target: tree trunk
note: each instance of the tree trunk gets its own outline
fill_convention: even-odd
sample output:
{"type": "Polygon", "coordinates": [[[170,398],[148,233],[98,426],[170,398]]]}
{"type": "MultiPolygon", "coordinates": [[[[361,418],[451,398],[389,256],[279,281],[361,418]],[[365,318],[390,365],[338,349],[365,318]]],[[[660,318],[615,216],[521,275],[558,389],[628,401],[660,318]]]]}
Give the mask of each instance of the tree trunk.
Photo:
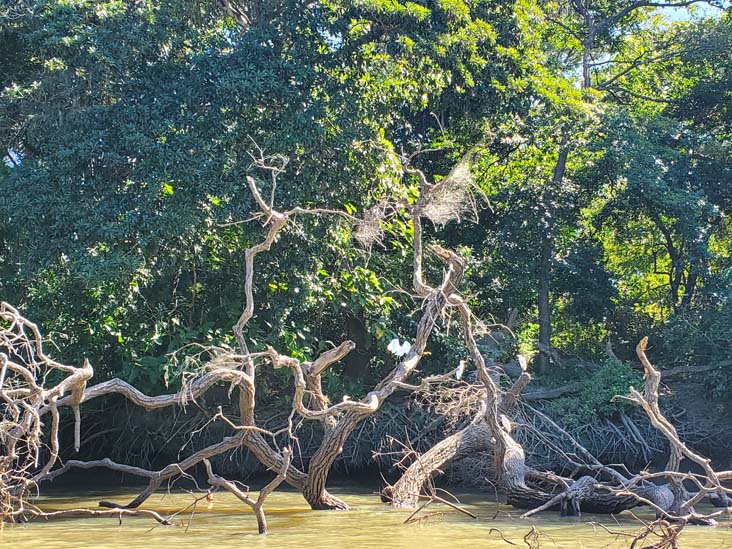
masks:
{"type": "Polygon", "coordinates": [[[538,366],[541,373],[545,372],[549,364],[550,357],[548,352],[551,348],[551,323],[550,300],[551,262],[554,251],[553,233],[554,227],[554,217],[553,190],[560,187],[564,178],[569,151],[568,142],[568,137],[565,133],[561,141],[557,160],[554,170],[550,187],[543,199],[544,203],[546,222],[542,236],[538,274],[538,287],[539,338],[540,350],[538,366]]]}
{"type": "Polygon", "coordinates": [[[310,461],[308,469],[307,479],[302,489],[303,495],[313,510],[348,510],[349,506],[341,500],[329,494],[325,488],[329,472],[335,460],[340,454],[347,439],[364,417],[353,413],[348,413],[341,418],[334,427],[326,430],[322,443],[310,461]]]}
{"type": "MultiPolygon", "coordinates": [[[[615,495],[609,492],[595,489],[595,479],[591,477],[581,477],[561,493],[550,493],[527,485],[525,479],[526,471],[524,451],[521,445],[505,432],[500,443],[496,444],[486,423],[481,421],[472,423],[463,429],[440,442],[414,462],[397,482],[382,493],[382,499],[390,502],[393,507],[416,507],[423,486],[449,462],[494,447],[494,458],[497,469],[499,489],[505,493],[508,504],[520,509],[560,510],[563,515],[576,515],[582,512],[612,514],[638,506],[636,497],[615,495]]],[[[642,496],[660,504],[666,494],[662,486],[653,491],[637,490],[642,496]]]]}
{"type": "Polygon", "coordinates": [[[538,306],[539,338],[540,350],[538,358],[538,368],[541,373],[545,373],[548,369],[550,358],[548,351],[551,347],[551,324],[550,301],[550,275],[552,248],[551,240],[549,235],[545,234],[542,239],[541,252],[538,276],[538,306]]]}
{"type": "Polygon", "coordinates": [[[590,65],[591,61],[591,56],[592,38],[588,37],[588,40],[585,41],[583,55],[582,63],[583,77],[583,82],[582,86],[584,89],[588,89],[592,86],[591,79],[591,69],[590,65]]]}
{"type": "Polygon", "coordinates": [[[584,6],[581,10],[581,14],[583,15],[587,29],[587,35],[583,41],[582,70],[583,75],[582,86],[583,89],[588,89],[592,86],[591,77],[591,72],[592,50],[594,43],[595,37],[598,31],[598,28],[593,16],[584,6]]]}
{"type": "Polygon", "coordinates": [[[579,515],[582,511],[603,514],[614,514],[635,507],[639,504],[637,498],[630,496],[620,496],[595,488],[595,479],[591,477],[582,477],[573,482],[566,490],[559,494],[551,494],[539,489],[527,486],[525,479],[526,468],[523,447],[502,429],[504,435],[497,437],[502,441],[495,445],[494,457],[499,475],[499,488],[505,492],[508,504],[520,509],[533,509],[535,513],[538,507],[547,506],[543,509],[559,509],[563,515],[579,515]]]}
{"type": "MultiPolygon", "coordinates": [[[[338,498],[329,494],[325,488],[325,477],[319,492],[315,493],[310,489],[309,476],[290,464],[287,470],[285,479],[288,484],[297,489],[302,491],[303,495],[313,509],[348,509],[347,504],[338,498]]],[[[249,432],[245,444],[258,460],[271,470],[280,470],[283,459],[282,455],[271,448],[262,435],[256,432],[249,432]]],[[[315,462],[311,460],[311,467],[315,462]]],[[[324,475],[327,477],[327,468],[324,475]]]]}
{"type": "Polygon", "coordinates": [[[391,502],[392,507],[407,508],[416,507],[420,495],[425,484],[448,463],[490,448],[491,444],[491,435],[484,422],[474,422],[443,440],[415,460],[395,484],[386,488],[382,494],[382,500],[391,502]]]}
{"type": "Polygon", "coordinates": [[[687,277],[686,283],[684,287],[684,291],[683,296],[681,300],[681,307],[685,308],[690,305],[698,282],[699,276],[696,271],[692,270],[687,277]]]}

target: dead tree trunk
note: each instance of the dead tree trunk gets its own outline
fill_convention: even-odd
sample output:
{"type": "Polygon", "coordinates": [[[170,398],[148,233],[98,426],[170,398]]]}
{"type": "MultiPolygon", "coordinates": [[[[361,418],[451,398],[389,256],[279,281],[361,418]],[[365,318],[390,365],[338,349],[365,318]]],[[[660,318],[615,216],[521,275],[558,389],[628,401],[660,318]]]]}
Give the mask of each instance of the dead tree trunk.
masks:
{"type": "MultiPolygon", "coordinates": [[[[715,517],[726,511],[701,514],[694,511],[694,505],[706,497],[720,507],[731,501],[732,489],[723,484],[732,479],[732,471],[715,472],[710,461],[687,447],[679,438],[675,428],[663,415],[658,405],[658,387],[662,374],[653,368],[645,355],[646,339],[638,345],[638,354],[646,373],[643,393],[631,388],[631,396],[646,412],[654,425],[671,443],[670,457],[665,471],[655,473],[641,473],[629,478],[608,467],[602,465],[564,431],[557,427],[568,439],[573,450],[590,459],[587,468],[610,478],[604,482],[595,477],[586,476],[573,480],[535,472],[527,466],[523,449],[511,435],[511,423],[505,413],[518,395],[515,384],[510,391],[501,391],[493,382],[480,357],[474,359],[478,366],[479,379],[486,390],[483,397],[484,408],[477,415],[485,421],[481,429],[470,426],[443,441],[418,458],[395,485],[388,488],[385,494],[395,506],[413,506],[425,483],[448,461],[460,458],[463,450],[455,441],[465,440],[466,432],[471,434],[467,439],[471,449],[493,448],[493,464],[497,473],[497,485],[506,496],[507,502],[515,507],[529,510],[522,517],[529,517],[546,510],[560,510],[563,515],[574,515],[584,512],[612,514],[640,505],[650,505],[661,519],[687,523],[712,524],[715,517]],[[683,473],[678,469],[682,458],[690,459],[702,468],[703,474],[683,473]],[[556,490],[549,492],[527,483],[527,477],[555,484],[556,490]],[[684,481],[696,484],[697,492],[689,493],[684,481]],[[654,484],[653,479],[667,479],[667,484],[654,484]],[[471,439],[473,434],[480,435],[480,440],[471,439]]],[[[470,348],[471,335],[469,325],[464,333],[470,348]]]]}
{"type": "Polygon", "coordinates": [[[446,464],[491,448],[491,436],[484,422],[476,421],[438,443],[415,460],[394,485],[386,487],[382,493],[382,500],[390,502],[393,507],[402,508],[412,508],[416,506],[424,487],[446,464]]]}
{"type": "Polygon", "coordinates": [[[345,400],[332,406],[327,406],[327,399],[322,390],[321,375],[324,370],[351,350],[354,345],[349,341],[334,350],[333,354],[313,363],[301,363],[288,357],[282,357],[270,348],[271,361],[275,367],[287,366],[292,370],[295,383],[294,408],[303,418],[320,421],[323,425],[325,435],[321,445],[310,460],[303,494],[313,509],[348,509],[340,500],[334,500],[325,490],[326,479],[332,466],[349,436],[363,420],[375,413],[386,399],[398,389],[405,387],[406,380],[416,367],[424,354],[428,338],[446,302],[445,293],[455,286],[462,276],[463,268],[462,262],[454,255],[434,246],[432,251],[449,265],[441,285],[433,289],[429,289],[415,340],[406,356],[365,398],[358,401],[345,400]],[[307,391],[313,396],[310,407],[305,405],[304,398],[307,391]]]}
{"type": "MultiPolygon", "coordinates": [[[[419,201],[409,207],[414,230],[412,279],[415,292],[423,300],[422,313],[414,340],[406,354],[383,380],[361,400],[355,401],[345,397],[342,402],[330,406],[322,387],[321,375],[332,364],[346,356],[355,346],[349,340],[311,363],[298,361],[278,354],[274,349],[269,349],[270,360],[275,368],[286,366],[292,371],[295,385],[293,404],[295,410],[303,419],[319,421],[323,425],[324,436],[321,445],[310,460],[306,480],[302,489],[304,496],[313,509],[347,509],[346,504],[328,494],[325,489],[328,474],[348,438],[361,422],[378,411],[384,401],[398,389],[408,388],[406,381],[418,365],[425,352],[428,340],[449,299],[460,283],[464,269],[464,261],[454,253],[435,245],[428,249],[446,266],[441,283],[434,288],[424,280],[422,269],[423,255],[422,218],[432,212],[444,212],[443,200],[446,190],[453,196],[456,187],[468,185],[464,172],[466,168],[462,163],[436,184],[429,183],[424,173],[411,167],[408,159],[404,159],[404,173],[415,173],[421,181],[419,201]],[[306,393],[310,397],[307,406],[305,402],[306,393]]],[[[260,207],[267,216],[275,220],[287,220],[291,213],[281,214],[259,200],[260,207]]],[[[456,206],[451,204],[452,213],[456,206]]],[[[259,194],[254,188],[255,197],[259,194]]]]}
{"type": "Polygon", "coordinates": [[[330,430],[326,431],[323,441],[311,459],[309,464],[306,482],[303,487],[303,496],[314,510],[348,510],[348,505],[327,493],[325,488],[328,475],[333,464],[342,451],[343,446],[350,435],[362,419],[353,414],[348,414],[339,420],[337,426],[330,430]]]}
{"type": "Polygon", "coordinates": [[[523,448],[512,436],[511,412],[530,379],[524,360],[519,360],[523,372],[508,390],[501,389],[497,379],[497,372],[487,366],[473,335],[474,318],[467,304],[456,292],[448,297],[448,304],[457,309],[460,315],[464,340],[476,368],[477,380],[475,391],[481,407],[471,425],[440,443],[418,458],[395,485],[385,490],[384,497],[392,502],[393,506],[414,506],[426,482],[448,461],[458,458],[467,446],[471,448],[492,447],[498,488],[505,493],[508,503],[515,507],[530,510],[525,516],[530,516],[544,510],[559,508],[563,514],[578,514],[582,511],[601,513],[616,513],[643,503],[653,505],[659,513],[669,517],[679,517],[681,511],[693,510],[691,505],[701,497],[689,498],[677,474],[680,457],[684,455],[704,466],[710,479],[700,492],[717,494],[723,488],[720,481],[722,477],[711,470],[708,463],[681,445],[675,430],[663,417],[657,407],[657,388],[661,373],[654,371],[642,352],[645,342],[639,348],[639,355],[647,372],[644,396],[632,391],[634,398],[644,407],[654,423],[672,441],[672,451],[667,473],[672,480],[668,487],[653,485],[641,474],[629,480],[613,469],[603,466],[572,438],[572,445],[591,460],[590,468],[608,475],[611,479],[609,484],[603,484],[594,477],[587,476],[576,479],[557,479],[557,491],[549,492],[530,485],[526,481],[527,473],[535,474],[527,466],[523,448]]]}

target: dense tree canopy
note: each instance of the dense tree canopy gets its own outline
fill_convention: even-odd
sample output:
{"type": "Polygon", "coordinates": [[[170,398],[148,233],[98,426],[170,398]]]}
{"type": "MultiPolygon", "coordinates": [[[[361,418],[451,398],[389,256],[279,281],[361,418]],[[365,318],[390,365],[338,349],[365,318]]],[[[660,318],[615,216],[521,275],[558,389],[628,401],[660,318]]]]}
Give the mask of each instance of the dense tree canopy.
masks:
{"type": "MultiPolygon", "coordinates": [[[[460,159],[471,171],[473,199],[489,207],[463,212],[459,223],[434,214],[430,233],[470,258],[467,276],[473,308],[503,324],[516,309],[515,344],[532,354],[599,362],[609,338],[621,359],[630,357],[630,344],[645,332],[674,365],[701,366],[728,357],[732,322],[732,109],[732,17],[706,3],[697,16],[670,21],[653,1],[566,2],[435,0],[296,1],[44,0],[4,4],[0,41],[0,133],[5,161],[0,177],[0,294],[41,321],[71,361],[86,356],[107,374],[121,376],[142,388],[158,389],[178,373],[168,354],[192,342],[232,343],[229,329],[241,311],[245,249],[262,236],[261,228],[247,221],[254,210],[244,177],[254,174],[281,207],[315,206],[373,218],[373,234],[359,235],[337,218],[308,219],[276,243],[276,253],[263,263],[257,289],[260,307],[247,335],[262,347],[271,342],[302,360],[347,336],[358,344],[343,373],[329,380],[357,394],[383,365],[388,340],[414,327],[413,312],[420,305],[409,294],[411,222],[396,205],[390,212],[377,211],[381,204],[414,200],[419,180],[401,170],[406,157],[431,178],[443,178],[460,159]]],[[[426,364],[458,360],[466,352],[447,332],[439,334],[426,364]]],[[[716,398],[731,396],[732,366],[721,364],[712,377],[716,398]]],[[[554,358],[541,372],[550,377],[562,367],[554,358]]],[[[499,357],[507,349],[485,345],[499,357]]]]}

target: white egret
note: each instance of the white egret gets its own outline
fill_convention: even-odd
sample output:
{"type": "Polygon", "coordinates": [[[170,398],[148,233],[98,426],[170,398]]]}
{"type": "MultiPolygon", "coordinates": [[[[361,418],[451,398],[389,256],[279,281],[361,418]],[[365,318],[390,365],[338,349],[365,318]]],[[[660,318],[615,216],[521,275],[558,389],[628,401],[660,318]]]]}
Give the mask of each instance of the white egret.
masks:
{"type": "Polygon", "coordinates": [[[406,340],[401,344],[398,338],[393,338],[390,342],[387,347],[388,351],[398,357],[404,356],[409,352],[411,348],[411,344],[406,340]]]}
{"type": "Polygon", "coordinates": [[[465,360],[460,360],[458,366],[455,371],[455,376],[457,380],[461,380],[462,377],[465,371],[467,364],[465,360]]]}

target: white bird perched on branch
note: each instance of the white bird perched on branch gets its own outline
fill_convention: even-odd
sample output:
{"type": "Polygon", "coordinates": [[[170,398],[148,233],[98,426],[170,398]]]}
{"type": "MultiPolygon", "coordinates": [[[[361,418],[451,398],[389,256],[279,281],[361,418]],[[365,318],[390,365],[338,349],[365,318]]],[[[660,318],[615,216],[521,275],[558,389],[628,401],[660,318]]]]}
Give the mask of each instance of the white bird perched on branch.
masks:
{"type": "Polygon", "coordinates": [[[393,338],[387,346],[387,350],[398,357],[401,357],[405,355],[409,352],[411,348],[411,344],[406,340],[401,344],[398,338],[393,338]]]}
{"type": "Polygon", "coordinates": [[[458,366],[455,370],[455,378],[460,381],[465,371],[467,364],[465,360],[460,360],[458,366]]]}

